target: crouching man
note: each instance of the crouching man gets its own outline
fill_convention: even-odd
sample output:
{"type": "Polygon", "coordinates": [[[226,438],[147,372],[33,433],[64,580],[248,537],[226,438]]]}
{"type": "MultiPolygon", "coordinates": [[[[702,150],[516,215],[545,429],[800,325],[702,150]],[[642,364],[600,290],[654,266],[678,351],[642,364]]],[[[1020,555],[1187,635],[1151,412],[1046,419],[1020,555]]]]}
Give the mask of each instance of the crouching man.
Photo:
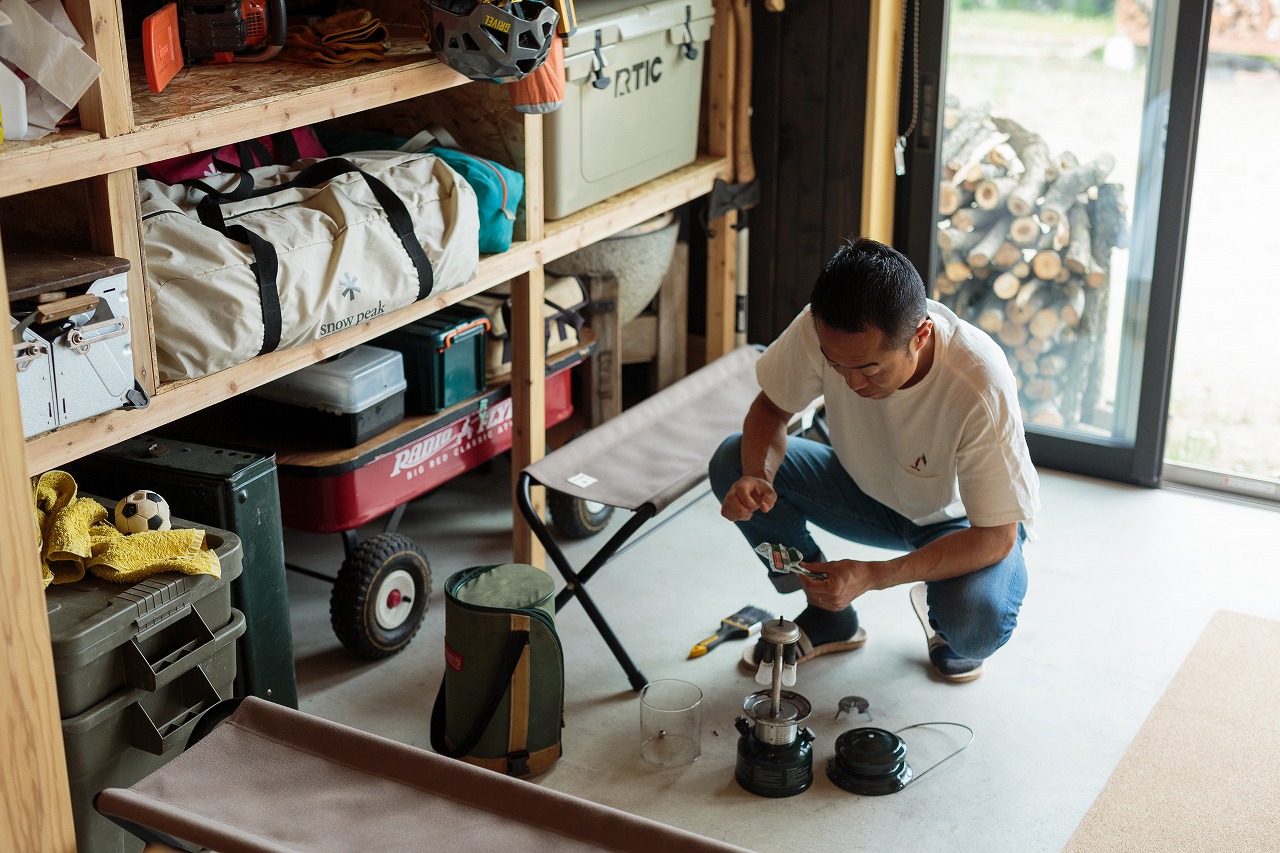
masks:
{"type": "MultiPolygon", "coordinates": [[[[762,390],[747,413],[742,432],[723,442],[710,463],[710,478],[724,517],[736,523],[752,547],[770,542],[798,548],[809,571],[828,575],[824,581],[770,570],[771,579],[781,592],[803,589],[808,605],[794,620],[802,631],[798,660],[861,647],[867,640],[852,603],[865,592],[911,583],[909,599],[925,631],[930,662],[944,680],[963,682],[980,676],[984,660],[1011,638],[1026,588],[1025,527],[1039,509],[1038,478],[1029,458],[1014,378],[1002,350],[990,337],[927,296],[921,277],[898,251],[866,238],[843,244],[819,274],[808,305],[760,358],[756,372],[762,390]],[[885,561],[827,560],[810,534],[810,523],[846,540],[907,553],[885,561]],[[830,445],[786,434],[788,420],[823,396],[830,445]]],[[[742,662],[753,670],[763,648],[748,648],[742,662]]]]}

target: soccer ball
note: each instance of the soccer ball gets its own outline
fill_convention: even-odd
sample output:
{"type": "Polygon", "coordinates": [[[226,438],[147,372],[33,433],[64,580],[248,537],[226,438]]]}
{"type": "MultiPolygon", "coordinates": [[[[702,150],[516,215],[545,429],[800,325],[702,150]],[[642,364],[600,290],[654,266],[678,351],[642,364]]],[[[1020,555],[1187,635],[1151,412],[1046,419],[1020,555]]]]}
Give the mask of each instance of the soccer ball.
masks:
{"type": "Polygon", "coordinates": [[[171,529],[170,509],[164,498],[157,493],[145,490],[138,490],[121,499],[117,504],[114,511],[114,524],[121,533],[130,534],[151,531],[162,531],[171,529]]]}

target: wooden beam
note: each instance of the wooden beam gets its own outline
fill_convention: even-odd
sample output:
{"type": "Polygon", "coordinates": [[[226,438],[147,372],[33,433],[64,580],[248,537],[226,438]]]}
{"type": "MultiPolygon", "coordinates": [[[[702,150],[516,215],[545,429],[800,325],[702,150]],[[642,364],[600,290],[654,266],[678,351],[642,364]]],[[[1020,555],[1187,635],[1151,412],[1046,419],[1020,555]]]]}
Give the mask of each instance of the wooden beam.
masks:
{"type": "MultiPolygon", "coordinates": [[[[708,362],[730,351],[735,344],[737,261],[737,212],[731,212],[712,223],[707,245],[706,290],[706,332],[702,359],[708,362]]],[[[716,17],[710,44],[710,83],[707,108],[707,150],[712,156],[730,156],[734,150],[733,130],[735,110],[738,106],[734,84],[737,34],[731,4],[740,0],[715,0],[716,17]]],[[[736,165],[726,180],[733,181],[737,175],[736,165]]]]}
{"type": "MultiPolygon", "coordinates": [[[[0,763],[0,850],[74,852],[75,844],[68,780],[52,656],[50,631],[42,585],[30,482],[27,478],[20,411],[16,404],[0,405],[0,531],[0,633],[4,653],[0,657],[0,724],[3,728],[5,758],[0,763]]],[[[16,373],[12,358],[5,358],[0,366],[0,400],[18,401],[16,373]]],[[[0,292],[7,294],[3,268],[0,264],[0,292]]]]}
{"type": "Polygon", "coordinates": [[[93,246],[96,251],[131,261],[127,276],[127,288],[131,317],[130,330],[135,376],[148,395],[154,395],[160,383],[155,368],[155,351],[150,306],[144,283],[141,235],[138,214],[138,193],[136,175],[131,169],[92,178],[87,181],[90,204],[90,225],[93,246]]]}
{"type": "Polygon", "coordinates": [[[867,78],[867,100],[864,145],[864,186],[862,202],[862,235],[887,243],[892,242],[895,181],[893,148],[898,132],[898,77],[902,32],[903,0],[873,0],[871,7],[867,78]]]}
{"type": "MultiPolygon", "coordinates": [[[[538,265],[512,283],[512,365],[511,389],[513,402],[512,425],[512,455],[513,561],[545,568],[545,551],[524,520],[515,510],[514,495],[515,477],[526,467],[545,455],[546,428],[545,407],[545,347],[542,309],[544,298],[544,273],[538,265]]],[[[533,508],[540,516],[545,511],[545,489],[537,486],[533,492],[533,508]]]]}

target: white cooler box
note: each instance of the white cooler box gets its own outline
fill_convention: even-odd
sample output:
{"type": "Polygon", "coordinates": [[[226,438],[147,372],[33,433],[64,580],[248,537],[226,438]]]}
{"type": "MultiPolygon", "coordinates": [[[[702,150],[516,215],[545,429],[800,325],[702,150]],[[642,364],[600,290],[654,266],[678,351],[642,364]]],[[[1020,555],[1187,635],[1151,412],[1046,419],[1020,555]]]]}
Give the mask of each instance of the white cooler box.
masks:
{"type": "Polygon", "coordinates": [[[644,4],[630,0],[577,0],[578,29],[567,41],[565,53],[566,92],[562,106],[544,117],[545,136],[546,218],[556,220],[695,161],[696,157],[703,63],[714,17],[712,0],[660,0],[644,4]]]}

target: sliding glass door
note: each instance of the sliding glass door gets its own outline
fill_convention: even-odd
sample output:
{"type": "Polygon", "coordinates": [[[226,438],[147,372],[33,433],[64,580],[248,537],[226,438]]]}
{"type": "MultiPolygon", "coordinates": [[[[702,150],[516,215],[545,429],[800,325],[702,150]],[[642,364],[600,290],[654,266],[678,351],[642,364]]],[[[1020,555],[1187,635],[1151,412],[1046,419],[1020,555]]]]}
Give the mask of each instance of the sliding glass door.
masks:
{"type": "Polygon", "coordinates": [[[909,126],[913,104],[919,109],[899,187],[895,240],[923,272],[934,297],[999,341],[1017,377],[1029,441],[1036,464],[1148,485],[1158,483],[1176,312],[1203,70],[1207,0],[1150,3],[1145,0],[1046,0],[1033,4],[1007,0],[970,0],[941,5],[907,0],[907,44],[914,44],[915,9],[920,8],[919,57],[906,50],[901,126],[909,126]]]}
{"type": "Polygon", "coordinates": [[[1272,329],[1274,318],[1280,317],[1280,275],[1277,271],[1276,238],[1272,207],[1280,192],[1280,6],[1252,4],[1219,15],[1211,32],[1209,64],[1205,82],[1177,334],[1165,456],[1164,480],[1234,492],[1254,498],[1280,500],[1280,338],[1272,329]]]}

